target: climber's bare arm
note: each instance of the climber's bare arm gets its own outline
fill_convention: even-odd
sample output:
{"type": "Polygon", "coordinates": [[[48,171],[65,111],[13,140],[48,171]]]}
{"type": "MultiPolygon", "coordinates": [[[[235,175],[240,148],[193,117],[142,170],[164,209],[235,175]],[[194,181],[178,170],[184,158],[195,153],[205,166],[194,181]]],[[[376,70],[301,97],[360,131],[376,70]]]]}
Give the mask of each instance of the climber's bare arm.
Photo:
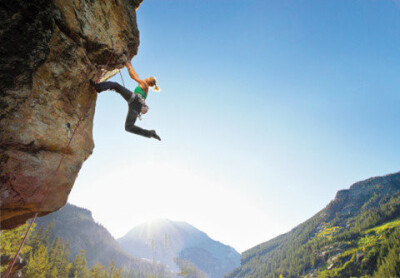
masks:
{"type": "Polygon", "coordinates": [[[130,77],[134,80],[140,85],[146,84],[145,83],[145,82],[139,78],[139,77],[135,71],[134,70],[130,62],[126,62],[125,65],[127,67],[130,77]]]}

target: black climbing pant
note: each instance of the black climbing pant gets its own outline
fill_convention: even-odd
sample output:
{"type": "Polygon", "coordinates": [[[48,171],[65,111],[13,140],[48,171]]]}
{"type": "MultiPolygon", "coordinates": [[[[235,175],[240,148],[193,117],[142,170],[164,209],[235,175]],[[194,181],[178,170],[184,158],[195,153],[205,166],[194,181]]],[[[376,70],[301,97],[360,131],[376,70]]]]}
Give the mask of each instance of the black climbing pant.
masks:
{"type": "Polygon", "coordinates": [[[101,92],[107,90],[113,90],[119,93],[128,103],[128,113],[125,124],[125,130],[129,132],[143,136],[148,138],[155,137],[156,133],[152,130],[147,130],[139,127],[135,125],[136,120],[142,108],[142,104],[137,96],[132,92],[126,88],[115,82],[106,81],[106,82],[97,83],[95,86],[97,92],[101,92]]]}

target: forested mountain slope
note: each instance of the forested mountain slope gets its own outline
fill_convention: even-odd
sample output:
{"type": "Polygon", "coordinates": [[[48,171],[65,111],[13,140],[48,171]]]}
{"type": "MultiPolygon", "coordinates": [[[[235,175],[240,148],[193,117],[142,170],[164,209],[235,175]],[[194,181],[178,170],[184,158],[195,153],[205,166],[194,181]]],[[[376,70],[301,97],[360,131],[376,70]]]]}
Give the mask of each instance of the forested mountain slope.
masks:
{"type": "Polygon", "coordinates": [[[349,190],[342,190],[338,192],[335,199],[314,216],[289,232],[257,246],[243,253],[240,267],[227,276],[228,278],[241,277],[277,277],[281,274],[285,277],[344,277],[369,275],[380,277],[400,277],[400,220],[400,172],[386,176],[373,178],[353,184],[349,190]]]}
{"type": "Polygon", "coordinates": [[[80,250],[85,250],[88,267],[91,267],[98,262],[107,267],[113,260],[117,267],[132,268],[139,272],[146,272],[150,273],[155,272],[168,274],[165,271],[165,266],[154,264],[132,256],[128,254],[123,250],[105,227],[95,222],[90,211],[67,203],[65,207],[56,212],[37,219],[37,224],[46,227],[53,222],[51,240],[56,236],[63,239],[64,242],[69,242],[72,259],[78,254],[80,250]]]}
{"type": "Polygon", "coordinates": [[[46,226],[52,222],[53,224],[52,238],[55,236],[61,237],[65,241],[69,240],[70,244],[71,254],[72,258],[82,250],[86,250],[86,258],[89,266],[93,266],[97,261],[107,266],[111,260],[114,260],[118,266],[125,264],[131,260],[131,256],[124,252],[119,245],[106,228],[99,224],[95,223],[92,214],[89,210],[68,204],[60,210],[54,213],[37,219],[37,224],[39,225],[46,226]]]}

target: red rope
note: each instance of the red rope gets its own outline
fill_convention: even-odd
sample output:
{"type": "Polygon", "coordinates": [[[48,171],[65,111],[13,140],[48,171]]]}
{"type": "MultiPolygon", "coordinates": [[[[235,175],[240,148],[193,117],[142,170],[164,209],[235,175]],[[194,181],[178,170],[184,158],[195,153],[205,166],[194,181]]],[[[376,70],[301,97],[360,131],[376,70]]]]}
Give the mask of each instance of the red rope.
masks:
{"type": "MultiPolygon", "coordinates": [[[[41,202],[40,202],[37,211],[41,208],[44,202],[52,184],[56,176],[65,157],[66,150],[68,149],[77,130],[84,117],[85,117],[90,107],[91,102],[92,104],[93,97],[90,97],[87,102],[84,109],[84,113],[82,115],[79,119],[67,144],[64,148],[63,151],[63,155],[60,160],[51,180],[50,179],[49,185],[46,190],[43,198],[41,202]]],[[[30,224],[20,245],[18,250],[15,255],[13,260],[9,268],[5,277],[6,278],[8,278],[14,265],[19,254],[24,244],[33,224],[37,218],[38,215],[38,211],[35,214],[33,219],[30,224]]],[[[113,53],[111,53],[109,58],[105,66],[106,69],[111,59],[113,53]]],[[[99,77],[97,83],[101,78],[103,74],[103,72],[99,77]]]]}
{"type": "Polygon", "coordinates": [[[119,72],[124,88],[125,86],[126,88],[123,77],[121,73],[121,69],[119,72]]]}

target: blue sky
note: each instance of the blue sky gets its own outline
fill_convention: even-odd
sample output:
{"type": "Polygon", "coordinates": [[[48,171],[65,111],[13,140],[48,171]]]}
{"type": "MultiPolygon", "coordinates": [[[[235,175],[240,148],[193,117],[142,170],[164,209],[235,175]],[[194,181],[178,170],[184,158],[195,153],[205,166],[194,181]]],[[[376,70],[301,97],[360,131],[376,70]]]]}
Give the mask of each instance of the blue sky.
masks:
{"type": "MultiPolygon", "coordinates": [[[[147,101],[151,110],[137,125],[158,131],[163,141],[150,140],[124,132],[127,103],[118,95],[111,92],[102,93],[98,99],[94,124],[95,151],[81,171],[70,197],[72,203],[91,209],[96,220],[106,226],[114,236],[119,237],[138,224],[151,218],[163,217],[185,221],[208,233],[213,238],[243,251],[287,231],[313,215],[333,199],[337,191],[365,178],[400,171],[400,5],[399,1],[369,0],[286,1],[246,0],[145,0],[137,12],[141,43],[138,54],[131,62],[141,78],[156,75],[163,92],[150,94],[147,101]]],[[[122,73],[128,88],[137,86],[124,69],[122,73]]],[[[121,83],[120,76],[113,80],[121,83]]]]}

